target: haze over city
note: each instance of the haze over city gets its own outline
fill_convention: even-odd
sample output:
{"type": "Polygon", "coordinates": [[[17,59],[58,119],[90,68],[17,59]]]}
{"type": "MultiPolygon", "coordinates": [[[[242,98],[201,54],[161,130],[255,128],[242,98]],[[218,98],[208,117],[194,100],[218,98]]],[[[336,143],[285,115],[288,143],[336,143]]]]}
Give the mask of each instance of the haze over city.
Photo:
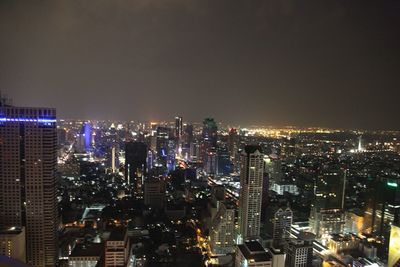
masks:
{"type": "Polygon", "coordinates": [[[223,122],[241,125],[286,125],[373,129],[398,129],[397,120],[400,79],[398,73],[400,66],[400,28],[399,3],[393,0],[377,1],[300,1],[287,0],[255,1],[145,0],[123,1],[5,1],[0,2],[0,89],[22,106],[54,106],[61,118],[140,120],[164,121],[179,113],[190,121],[201,121],[204,117],[212,116],[223,122]]]}

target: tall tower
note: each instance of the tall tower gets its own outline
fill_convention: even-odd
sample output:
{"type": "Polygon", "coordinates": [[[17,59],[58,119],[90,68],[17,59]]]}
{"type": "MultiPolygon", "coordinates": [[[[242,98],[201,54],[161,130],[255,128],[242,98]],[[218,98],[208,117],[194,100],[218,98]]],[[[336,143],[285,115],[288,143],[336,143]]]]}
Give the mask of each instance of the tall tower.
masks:
{"type": "Polygon", "coordinates": [[[128,182],[129,179],[129,184],[133,185],[134,195],[141,197],[143,194],[143,188],[144,178],[147,172],[147,147],[145,143],[139,142],[129,142],[125,144],[125,177],[128,182]]]}
{"type": "Polygon", "coordinates": [[[176,117],[175,118],[175,136],[177,139],[181,139],[181,138],[183,134],[183,121],[182,117],[178,117],[180,116],[176,117]]]}
{"type": "Polygon", "coordinates": [[[239,225],[240,229],[239,236],[239,244],[244,240],[251,238],[258,238],[260,233],[261,211],[263,181],[264,165],[264,155],[260,146],[252,146],[248,145],[245,148],[241,156],[240,190],[239,203],[239,225]]]}
{"type": "Polygon", "coordinates": [[[26,256],[28,264],[34,266],[55,266],[57,262],[57,250],[58,246],[57,235],[58,218],[56,194],[56,181],[55,177],[57,148],[56,113],[55,109],[45,108],[35,108],[3,106],[0,110],[0,227],[20,227],[25,226],[26,232],[26,256]]]}
{"type": "Polygon", "coordinates": [[[346,176],[346,171],[339,169],[331,169],[327,168],[321,172],[316,179],[315,184],[315,197],[311,208],[310,219],[310,226],[314,234],[319,238],[326,238],[329,234],[336,233],[340,233],[343,231],[344,223],[344,214],[343,212],[345,196],[346,176]]]}

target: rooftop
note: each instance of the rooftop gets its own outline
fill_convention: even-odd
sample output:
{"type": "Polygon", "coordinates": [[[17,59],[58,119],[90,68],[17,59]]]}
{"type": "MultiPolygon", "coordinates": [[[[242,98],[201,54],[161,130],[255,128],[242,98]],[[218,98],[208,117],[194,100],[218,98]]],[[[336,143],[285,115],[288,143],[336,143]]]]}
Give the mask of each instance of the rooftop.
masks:
{"type": "Polygon", "coordinates": [[[262,153],[262,149],[261,146],[257,145],[246,145],[244,150],[245,150],[246,153],[249,154],[255,153],[257,150],[261,153],[262,153]]]}
{"type": "Polygon", "coordinates": [[[117,228],[112,230],[108,241],[122,241],[126,238],[125,237],[126,230],[122,228],[117,228]]]}
{"type": "MultiPolygon", "coordinates": [[[[241,252],[247,260],[252,260],[255,262],[262,262],[271,261],[272,259],[272,255],[264,250],[263,248],[262,251],[255,251],[255,253],[249,251],[249,249],[246,244],[249,242],[246,242],[246,243],[242,245],[238,245],[238,247],[241,252]]],[[[258,249],[259,248],[258,245],[253,245],[256,246],[251,248],[255,249],[254,248],[258,249]]],[[[257,242],[261,248],[263,247],[257,242]]],[[[250,246],[252,246],[251,243],[250,246]]]]}
{"type": "Polygon", "coordinates": [[[22,232],[23,228],[19,227],[12,227],[8,228],[0,228],[0,235],[3,234],[20,234],[22,232]]]}
{"type": "Polygon", "coordinates": [[[70,257],[96,257],[96,256],[100,257],[103,251],[103,244],[101,243],[89,243],[87,244],[77,244],[73,250],[72,251],[70,257]]]}
{"type": "Polygon", "coordinates": [[[269,261],[272,259],[272,255],[264,249],[262,245],[257,241],[251,240],[253,241],[248,241],[243,244],[238,246],[241,252],[244,256],[246,259],[255,261],[256,262],[262,262],[269,261]]]}

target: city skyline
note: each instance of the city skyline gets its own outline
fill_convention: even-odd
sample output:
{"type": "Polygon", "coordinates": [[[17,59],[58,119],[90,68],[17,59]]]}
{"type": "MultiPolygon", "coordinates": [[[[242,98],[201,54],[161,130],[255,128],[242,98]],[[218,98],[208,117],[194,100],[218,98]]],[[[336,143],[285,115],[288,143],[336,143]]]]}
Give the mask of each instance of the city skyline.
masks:
{"type": "Polygon", "coordinates": [[[0,266],[53,267],[315,267],[400,267],[400,126],[398,122],[400,89],[400,0],[236,0],[40,0],[0,0],[0,266]]]}
{"type": "Polygon", "coordinates": [[[96,1],[96,4],[80,1],[43,1],[39,4],[26,1],[0,1],[0,35],[3,40],[0,45],[0,88],[21,106],[52,106],[57,108],[60,118],[158,120],[166,119],[179,114],[191,121],[200,121],[205,117],[213,116],[218,121],[239,124],[287,125],[371,129],[399,129],[395,122],[399,109],[398,103],[400,80],[396,70],[400,69],[400,23],[399,8],[395,1],[347,1],[323,2],[314,0],[301,3],[289,0],[279,1],[239,1],[235,3],[227,1],[137,1],[96,1]]]}

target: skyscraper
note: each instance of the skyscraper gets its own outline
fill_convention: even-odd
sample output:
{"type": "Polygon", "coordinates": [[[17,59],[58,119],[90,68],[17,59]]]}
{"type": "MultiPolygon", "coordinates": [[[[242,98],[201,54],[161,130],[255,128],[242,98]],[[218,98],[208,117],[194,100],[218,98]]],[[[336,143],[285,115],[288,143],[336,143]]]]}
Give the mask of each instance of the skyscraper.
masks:
{"type": "Polygon", "coordinates": [[[316,179],[314,192],[315,194],[315,198],[311,209],[310,220],[310,226],[314,234],[319,238],[332,233],[342,233],[344,226],[344,215],[343,210],[344,204],[346,177],[346,172],[342,170],[323,170],[321,174],[316,179]]]}
{"type": "Polygon", "coordinates": [[[285,240],[289,239],[290,235],[290,231],[292,226],[293,217],[293,213],[291,209],[288,207],[285,209],[280,208],[275,212],[274,216],[273,227],[273,240],[278,243],[284,240],[285,240]]]}
{"type": "Polygon", "coordinates": [[[210,246],[212,253],[217,254],[223,254],[232,252],[235,244],[235,239],[234,235],[235,229],[235,209],[234,204],[228,201],[225,197],[225,188],[222,186],[213,186],[211,189],[211,199],[210,208],[211,218],[210,241],[210,246]]]}
{"type": "Polygon", "coordinates": [[[147,157],[147,147],[145,143],[139,142],[129,142],[125,144],[125,177],[129,184],[133,185],[133,192],[135,196],[141,197],[143,194],[143,186],[144,178],[147,172],[147,162],[146,164],[147,157]]]}
{"type": "Polygon", "coordinates": [[[240,185],[241,185],[239,199],[239,225],[240,229],[239,236],[239,243],[250,238],[259,238],[260,230],[262,196],[264,166],[264,155],[260,146],[248,145],[245,148],[241,156],[241,162],[240,185]]]}
{"type": "Polygon", "coordinates": [[[235,163],[238,150],[238,134],[236,129],[235,128],[231,128],[229,131],[228,140],[228,149],[230,156],[231,160],[235,163]]]}
{"type": "Polygon", "coordinates": [[[313,243],[315,239],[315,235],[311,233],[305,232],[300,232],[298,239],[294,239],[289,242],[287,252],[286,267],[307,267],[312,266],[313,247],[313,243]]]}
{"type": "Polygon", "coordinates": [[[183,134],[183,121],[182,117],[178,117],[180,116],[176,117],[175,118],[175,136],[177,139],[181,139],[181,138],[183,134]]]}
{"type": "Polygon", "coordinates": [[[20,227],[25,226],[26,232],[26,250],[27,263],[33,266],[55,266],[57,262],[57,230],[58,222],[56,192],[56,181],[55,176],[57,153],[56,110],[49,108],[36,108],[1,106],[0,111],[0,227],[20,227]]]}
{"type": "Polygon", "coordinates": [[[217,130],[218,128],[216,122],[211,118],[206,118],[203,122],[203,127],[202,134],[203,140],[201,146],[201,159],[204,163],[207,154],[210,150],[215,149],[217,146],[217,130]]]}

